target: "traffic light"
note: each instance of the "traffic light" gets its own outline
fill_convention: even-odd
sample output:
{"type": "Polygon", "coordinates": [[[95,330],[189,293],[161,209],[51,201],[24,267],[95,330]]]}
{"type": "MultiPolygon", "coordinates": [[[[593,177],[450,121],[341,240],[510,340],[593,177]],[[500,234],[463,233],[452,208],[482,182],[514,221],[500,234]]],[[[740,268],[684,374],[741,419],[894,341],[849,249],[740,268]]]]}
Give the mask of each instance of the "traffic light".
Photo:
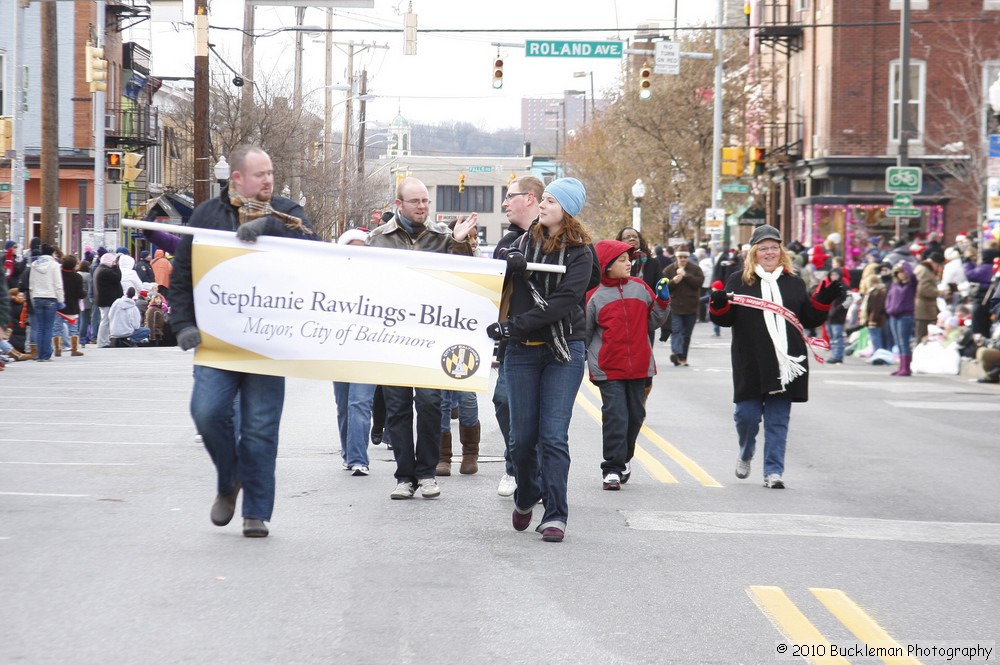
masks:
{"type": "Polygon", "coordinates": [[[123,153],[119,151],[110,151],[106,153],[105,163],[106,165],[106,175],[109,182],[119,182],[122,180],[123,162],[123,153]]]}
{"type": "Polygon", "coordinates": [[[766,150],[762,147],[752,147],[750,150],[750,170],[752,175],[763,175],[766,171],[766,150]]]}
{"type": "Polygon", "coordinates": [[[465,184],[465,174],[463,173],[459,175],[459,181],[458,190],[459,194],[464,192],[465,184]]]}
{"type": "Polygon", "coordinates": [[[496,57],[493,68],[493,76],[492,87],[495,89],[499,89],[503,87],[503,68],[504,64],[502,58],[496,57]]]}
{"type": "Polygon", "coordinates": [[[103,58],[104,52],[103,48],[96,47],[88,43],[85,50],[86,63],[85,61],[86,80],[90,85],[90,92],[106,91],[107,70],[108,62],[103,58]]]}
{"type": "Polygon", "coordinates": [[[0,119],[0,158],[6,157],[6,153],[13,148],[12,120],[4,118],[0,119]]]}
{"type": "Polygon", "coordinates": [[[128,183],[133,183],[142,173],[144,169],[140,168],[139,164],[145,156],[141,153],[136,153],[130,152],[124,154],[123,158],[122,181],[128,183]]]}
{"type": "Polygon", "coordinates": [[[639,72],[639,95],[641,99],[649,99],[651,96],[651,78],[652,70],[648,65],[644,63],[639,72]]]}
{"type": "Polygon", "coordinates": [[[721,175],[738,177],[742,175],[744,170],[744,150],[740,147],[723,147],[722,153],[721,175]]]}

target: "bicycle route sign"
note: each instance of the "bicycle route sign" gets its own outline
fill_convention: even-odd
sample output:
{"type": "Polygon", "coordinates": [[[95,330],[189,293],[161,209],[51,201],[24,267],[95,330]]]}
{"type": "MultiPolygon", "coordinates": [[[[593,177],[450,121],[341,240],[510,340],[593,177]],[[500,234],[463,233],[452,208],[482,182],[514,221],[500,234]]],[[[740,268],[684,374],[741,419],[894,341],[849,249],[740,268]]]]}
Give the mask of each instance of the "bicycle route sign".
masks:
{"type": "Polygon", "coordinates": [[[922,189],[922,169],[919,167],[896,167],[887,167],[885,183],[887,192],[894,194],[919,194],[922,189]]]}

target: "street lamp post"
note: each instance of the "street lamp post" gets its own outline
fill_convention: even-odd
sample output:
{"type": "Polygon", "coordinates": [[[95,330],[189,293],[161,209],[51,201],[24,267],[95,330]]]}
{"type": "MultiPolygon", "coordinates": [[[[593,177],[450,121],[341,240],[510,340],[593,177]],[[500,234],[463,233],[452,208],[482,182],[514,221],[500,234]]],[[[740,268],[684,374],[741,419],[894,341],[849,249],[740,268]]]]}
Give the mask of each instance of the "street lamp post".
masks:
{"type": "MultiPolygon", "coordinates": [[[[590,77],[591,114],[592,119],[596,117],[594,86],[593,71],[580,71],[573,74],[574,78],[590,77]]],[[[585,99],[584,112],[584,124],[586,124],[586,101],[585,99]]]]}
{"type": "Polygon", "coordinates": [[[646,188],[641,179],[637,179],[631,189],[632,196],[634,200],[632,226],[636,231],[641,233],[641,203],[646,193],[646,188]]]}
{"type": "Polygon", "coordinates": [[[988,95],[989,103],[993,111],[995,117],[998,122],[1000,122],[1000,72],[998,72],[997,78],[990,86],[988,90],[988,95]]]}
{"type": "Polygon", "coordinates": [[[225,156],[221,156],[213,169],[218,189],[218,194],[221,194],[222,188],[225,187],[228,182],[231,172],[230,166],[226,160],[225,156]]]}

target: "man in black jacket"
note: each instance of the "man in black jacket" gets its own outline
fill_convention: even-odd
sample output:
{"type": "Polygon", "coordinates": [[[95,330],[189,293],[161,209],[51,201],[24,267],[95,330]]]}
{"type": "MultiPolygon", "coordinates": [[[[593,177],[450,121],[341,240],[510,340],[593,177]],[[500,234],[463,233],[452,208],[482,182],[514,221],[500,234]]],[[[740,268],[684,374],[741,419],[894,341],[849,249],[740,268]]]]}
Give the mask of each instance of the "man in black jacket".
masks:
{"type": "MultiPolygon", "coordinates": [[[[224,527],[233,518],[238,492],[243,489],[243,534],[247,537],[266,537],[273,508],[275,491],[275,466],[285,385],[284,378],[218,369],[199,365],[194,367],[194,384],[191,406],[192,417],[217,470],[217,495],[210,513],[212,523],[224,527]],[[240,422],[238,440],[234,430],[234,418],[240,422]],[[240,413],[235,413],[234,402],[238,393],[240,413]]],[[[231,174],[229,186],[223,189],[219,197],[203,202],[192,214],[189,226],[236,232],[241,241],[253,242],[261,234],[303,239],[318,239],[300,206],[287,198],[273,195],[273,170],[270,157],[257,146],[238,146],[230,156],[231,174]]],[[[171,278],[171,324],[179,346],[185,351],[201,344],[194,305],[192,275],[192,236],[185,235],[178,246],[171,278]]]]}

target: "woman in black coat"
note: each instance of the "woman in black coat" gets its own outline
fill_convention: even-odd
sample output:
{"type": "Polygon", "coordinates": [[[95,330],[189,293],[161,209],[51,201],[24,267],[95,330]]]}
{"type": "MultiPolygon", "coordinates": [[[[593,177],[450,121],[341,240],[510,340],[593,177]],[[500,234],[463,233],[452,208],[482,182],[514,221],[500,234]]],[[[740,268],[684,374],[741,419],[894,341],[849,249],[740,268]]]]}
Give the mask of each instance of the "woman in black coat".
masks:
{"type": "Polygon", "coordinates": [[[778,312],[759,308],[740,300],[741,296],[756,299],[756,304],[776,310],[781,307],[807,329],[823,324],[832,303],[842,292],[843,282],[823,281],[813,296],[809,295],[803,280],[795,275],[791,255],[782,247],[778,229],[765,224],[754,229],[743,271],[731,275],[724,287],[719,281],[712,284],[709,313],[715,325],[733,328],[731,351],[734,388],[735,419],[740,451],[736,468],[737,478],[746,478],[749,474],[761,419],[764,423],[764,486],[777,489],[783,488],[784,460],[791,404],[808,400],[808,349],[804,332],[778,312]]]}

